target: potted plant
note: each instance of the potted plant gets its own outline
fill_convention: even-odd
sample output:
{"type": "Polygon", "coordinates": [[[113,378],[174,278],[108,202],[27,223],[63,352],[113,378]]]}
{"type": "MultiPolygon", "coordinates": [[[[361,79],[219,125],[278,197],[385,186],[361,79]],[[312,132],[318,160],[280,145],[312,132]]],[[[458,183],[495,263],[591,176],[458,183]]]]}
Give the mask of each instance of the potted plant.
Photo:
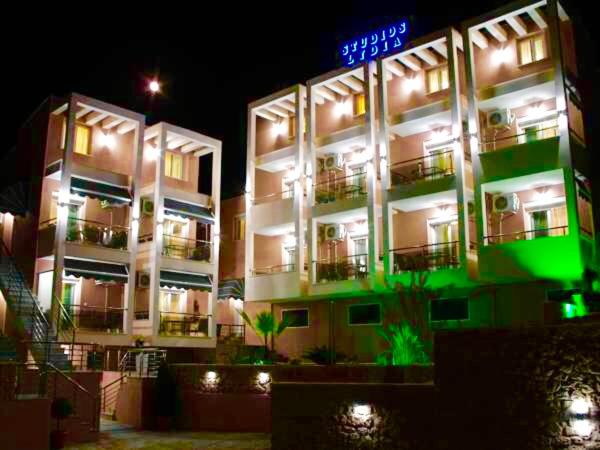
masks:
{"type": "Polygon", "coordinates": [[[73,412],[73,408],[69,400],[61,397],[56,397],[51,404],[51,415],[53,419],[56,419],[57,423],[56,429],[51,432],[50,441],[51,439],[51,449],[56,450],[63,449],[65,445],[67,437],[67,432],[60,429],[60,422],[70,416],[73,412]]]}
{"type": "Polygon", "coordinates": [[[155,415],[157,419],[157,429],[160,431],[168,431],[171,429],[176,410],[176,383],[173,375],[169,369],[167,363],[163,360],[160,365],[157,372],[157,377],[155,383],[155,415]]]}
{"type": "Polygon", "coordinates": [[[109,248],[118,249],[125,249],[127,246],[127,233],[124,231],[115,231],[112,235],[111,239],[108,245],[109,248]]]}
{"type": "Polygon", "coordinates": [[[136,348],[140,348],[144,346],[145,339],[144,336],[140,335],[135,335],[134,338],[134,343],[136,348]]]}
{"type": "Polygon", "coordinates": [[[100,242],[100,231],[96,226],[86,225],[85,225],[83,229],[83,237],[85,242],[89,243],[96,244],[100,242]]]}

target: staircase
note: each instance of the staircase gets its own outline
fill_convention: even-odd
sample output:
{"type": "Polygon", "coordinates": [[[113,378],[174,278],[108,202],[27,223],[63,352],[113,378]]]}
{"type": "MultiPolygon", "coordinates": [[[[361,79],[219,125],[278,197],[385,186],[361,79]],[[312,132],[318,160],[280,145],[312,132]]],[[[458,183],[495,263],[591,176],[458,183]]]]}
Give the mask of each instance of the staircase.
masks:
{"type": "Polygon", "coordinates": [[[13,258],[3,241],[0,247],[0,289],[6,301],[8,307],[15,317],[22,334],[29,343],[28,348],[35,362],[42,363],[48,362],[60,370],[67,370],[71,369],[69,357],[58,343],[59,337],[63,340],[74,341],[75,328],[70,316],[59,301],[54,302],[58,307],[56,327],[52,328],[37,299],[27,284],[22,274],[18,269],[13,258]]]}

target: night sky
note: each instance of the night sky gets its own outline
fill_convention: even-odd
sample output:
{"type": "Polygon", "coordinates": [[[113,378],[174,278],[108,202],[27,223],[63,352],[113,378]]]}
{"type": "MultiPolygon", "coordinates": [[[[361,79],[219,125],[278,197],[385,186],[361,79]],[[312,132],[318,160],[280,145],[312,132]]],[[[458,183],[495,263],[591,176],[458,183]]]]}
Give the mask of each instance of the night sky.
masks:
{"type": "MultiPolygon", "coordinates": [[[[334,7],[328,2],[298,2],[260,3],[262,12],[242,10],[232,2],[222,3],[229,8],[228,14],[204,11],[204,2],[185,3],[161,2],[160,7],[147,3],[135,3],[139,11],[129,10],[118,3],[81,3],[69,11],[60,11],[54,4],[49,11],[29,3],[26,10],[5,15],[5,26],[14,19],[15,30],[6,27],[1,31],[5,96],[3,125],[8,133],[1,152],[14,146],[18,127],[49,94],[61,95],[73,91],[146,114],[148,125],[162,120],[213,136],[223,141],[223,197],[228,198],[241,192],[244,184],[247,104],[280,89],[305,80],[341,66],[336,54],[340,42],[403,17],[411,19],[411,37],[418,37],[481,14],[506,3],[498,0],[475,2],[447,2],[423,1],[387,2],[371,0],[341,2],[334,7]],[[163,83],[164,94],[151,101],[145,89],[146,79],[158,75],[163,83]]],[[[582,17],[578,45],[587,57],[579,59],[583,64],[583,84],[591,87],[593,78],[600,75],[593,57],[596,53],[597,32],[592,6],[581,1],[569,1],[570,11],[582,17]]]]}

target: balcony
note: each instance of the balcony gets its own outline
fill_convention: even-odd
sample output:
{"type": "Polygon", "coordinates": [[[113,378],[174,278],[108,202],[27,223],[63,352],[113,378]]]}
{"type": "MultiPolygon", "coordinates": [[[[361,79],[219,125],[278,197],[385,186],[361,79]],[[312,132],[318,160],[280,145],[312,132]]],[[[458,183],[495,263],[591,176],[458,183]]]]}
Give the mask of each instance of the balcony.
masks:
{"type": "Polygon", "coordinates": [[[93,246],[98,246],[106,248],[121,250],[127,250],[129,228],[118,225],[111,225],[89,220],[77,219],[69,218],[67,224],[66,241],[93,246]]]}
{"type": "Polygon", "coordinates": [[[540,228],[532,230],[527,230],[495,235],[484,236],[484,245],[494,245],[517,241],[537,239],[540,238],[556,236],[566,236],[568,233],[568,226],[564,225],[565,226],[560,226],[548,228],[540,228]]]}
{"type": "Polygon", "coordinates": [[[453,151],[450,150],[400,162],[390,165],[390,176],[392,186],[403,185],[409,185],[417,182],[435,180],[454,175],[453,158],[453,151]]]}
{"type": "Polygon", "coordinates": [[[217,324],[216,333],[217,331],[217,337],[219,341],[240,340],[244,343],[245,335],[245,324],[217,324]]]}
{"type": "Polygon", "coordinates": [[[189,260],[207,262],[211,261],[212,242],[190,239],[177,236],[167,235],[163,235],[163,246],[162,255],[168,257],[172,258],[189,260]]]}
{"type": "Polygon", "coordinates": [[[317,283],[327,283],[348,280],[360,280],[365,279],[369,276],[368,267],[368,254],[358,254],[338,258],[334,261],[323,260],[321,261],[314,261],[317,283]]]}
{"type": "Polygon", "coordinates": [[[294,193],[293,189],[286,190],[270,194],[257,197],[253,198],[253,205],[259,205],[287,199],[292,199],[294,193]]]}
{"type": "Polygon", "coordinates": [[[159,334],[167,336],[208,337],[209,331],[209,323],[211,316],[198,314],[169,312],[160,312],[160,325],[159,334]]]}
{"type": "Polygon", "coordinates": [[[558,136],[558,126],[552,126],[533,130],[518,134],[496,138],[490,140],[482,141],[480,145],[480,151],[483,153],[505,149],[546,139],[553,138],[558,136]]]}
{"type": "Polygon", "coordinates": [[[123,325],[125,309],[123,308],[104,307],[96,306],[73,305],[67,308],[77,329],[82,329],[92,331],[111,333],[123,333],[124,328],[123,325]]]}
{"type": "Polygon", "coordinates": [[[252,269],[251,273],[253,277],[259,276],[276,274],[280,273],[284,273],[295,272],[296,268],[295,264],[281,264],[279,265],[267,266],[265,267],[252,269]]]}
{"type": "Polygon", "coordinates": [[[458,267],[460,263],[459,258],[459,251],[458,240],[453,242],[422,245],[389,250],[392,260],[392,270],[394,274],[410,271],[425,271],[452,268],[458,267]]]}
{"type": "Polygon", "coordinates": [[[315,204],[322,204],[331,203],[342,200],[357,199],[366,198],[367,194],[366,183],[366,173],[358,174],[337,178],[316,184],[315,187],[315,204]]]}

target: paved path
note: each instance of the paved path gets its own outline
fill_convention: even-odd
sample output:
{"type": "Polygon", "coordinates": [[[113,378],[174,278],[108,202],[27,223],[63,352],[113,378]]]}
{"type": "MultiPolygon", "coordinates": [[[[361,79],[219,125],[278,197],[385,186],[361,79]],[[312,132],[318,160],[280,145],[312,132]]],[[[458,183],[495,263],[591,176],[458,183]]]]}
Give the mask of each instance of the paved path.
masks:
{"type": "Polygon", "coordinates": [[[251,433],[221,433],[199,432],[168,432],[163,433],[147,431],[137,431],[114,422],[102,420],[100,441],[93,444],[85,444],[68,447],[64,450],[127,450],[134,449],[157,450],[202,450],[215,449],[244,450],[270,450],[270,438],[269,434],[251,433]]]}

